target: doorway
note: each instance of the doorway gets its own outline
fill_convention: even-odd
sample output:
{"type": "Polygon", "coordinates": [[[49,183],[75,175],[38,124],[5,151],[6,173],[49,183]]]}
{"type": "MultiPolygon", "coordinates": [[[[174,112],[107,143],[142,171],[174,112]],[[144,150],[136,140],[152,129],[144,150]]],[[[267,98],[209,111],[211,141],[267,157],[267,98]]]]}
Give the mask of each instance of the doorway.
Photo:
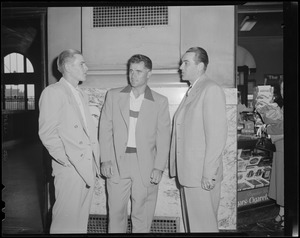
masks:
{"type": "Polygon", "coordinates": [[[4,186],[2,193],[2,199],[5,203],[4,213],[6,218],[2,221],[2,233],[5,234],[37,234],[44,233],[46,223],[47,205],[47,191],[45,186],[47,177],[47,172],[43,158],[43,147],[38,136],[38,101],[42,90],[46,84],[46,20],[47,8],[33,8],[1,7],[1,26],[2,30],[1,53],[2,61],[1,74],[2,144],[2,182],[4,186]]]}

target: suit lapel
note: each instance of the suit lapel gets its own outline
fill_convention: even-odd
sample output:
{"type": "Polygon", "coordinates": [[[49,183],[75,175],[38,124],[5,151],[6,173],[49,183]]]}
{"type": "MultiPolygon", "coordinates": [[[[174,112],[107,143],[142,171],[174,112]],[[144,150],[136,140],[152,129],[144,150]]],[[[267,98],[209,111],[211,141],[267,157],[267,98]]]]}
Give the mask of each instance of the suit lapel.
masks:
{"type": "Polygon", "coordinates": [[[92,122],[93,123],[90,119],[93,119],[91,118],[91,114],[88,107],[89,107],[89,102],[87,96],[83,93],[81,89],[79,87],[79,93],[80,91],[82,101],[83,101],[82,103],[86,105],[84,107],[83,105],[86,121],[88,128],[86,128],[79,108],[77,104],[77,107],[81,116],[81,120],[84,126],[84,129],[88,136],[89,136],[90,130],[93,126],[92,122]]]}
{"type": "MultiPolygon", "coordinates": [[[[65,81],[66,80],[62,78],[60,81],[65,89],[67,93],[69,100],[70,103],[74,108],[79,117],[80,123],[81,123],[84,130],[88,137],[89,135],[85,124],[79,107],[73,94],[71,90],[65,81]]],[[[82,103],[84,103],[83,101],[82,103]]],[[[84,110],[86,110],[85,108],[84,110]]]]}
{"type": "Polygon", "coordinates": [[[201,88],[202,88],[203,81],[205,81],[206,77],[205,73],[204,75],[202,75],[198,82],[194,85],[190,92],[188,96],[184,96],[184,97],[179,106],[177,110],[175,115],[175,119],[176,121],[180,121],[182,118],[181,116],[185,114],[185,111],[188,107],[191,102],[193,102],[196,97],[199,96],[201,88]]]}
{"type": "Polygon", "coordinates": [[[121,113],[122,116],[125,123],[128,129],[129,123],[129,109],[130,103],[129,103],[131,87],[129,85],[122,90],[121,89],[119,100],[119,105],[121,113]]]}
{"type": "Polygon", "coordinates": [[[205,81],[206,77],[205,73],[204,75],[202,75],[198,82],[194,85],[189,94],[186,100],[185,105],[189,104],[190,103],[198,96],[199,96],[200,91],[202,88],[203,82],[205,81]]]}
{"type": "Polygon", "coordinates": [[[153,109],[154,104],[153,101],[149,100],[145,98],[144,99],[141,106],[137,122],[137,129],[139,125],[146,125],[148,124],[144,122],[146,121],[150,121],[153,116],[154,108],[153,109]]]}
{"type": "Polygon", "coordinates": [[[145,92],[144,97],[140,110],[137,122],[136,129],[137,132],[142,131],[139,129],[142,125],[142,127],[146,125],[150,122],[150,123],[155,120],[154,119],[153,116],[156,114],[152,113],[155,111],[155,105],[153,96],[150,88],[147,85],[145,92]]]}

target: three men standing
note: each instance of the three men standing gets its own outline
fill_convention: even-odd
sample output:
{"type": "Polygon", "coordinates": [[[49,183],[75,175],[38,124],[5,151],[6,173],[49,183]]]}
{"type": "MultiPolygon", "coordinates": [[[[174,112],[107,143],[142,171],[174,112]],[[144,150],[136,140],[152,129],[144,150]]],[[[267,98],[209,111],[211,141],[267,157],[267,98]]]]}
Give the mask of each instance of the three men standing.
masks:
{"type": "Polygon", "coordinates": [[[63,76],[59,82],[46,88],[41,95],[40,103],[39,136],[53,158],[52,166],[55,179],[55,194],[56,200],[53,210],[53,218],[50,233],[86,233],[90,206],[96,177],[99,173],[99,157],[101,161],[101,174],[107,178],[108,204],[108,233],[123,233],[127,231],[128,203],[131,196],[131,206],[132,232],[146,233],[150,231],[157,201],[158,189],[170,152],[170,175],[177,178],[179,183],[184,223],[186,232],[218,232],[217,212],[220,200],[221,183],[223,175],[222,153],[227,139],[227,126],[225,96],[222,88],[215,82],[209,79],[205,73],[208,63],[207,51],[199,47],[192,47],[184,54],[180,68],[183,80],[189,81],[190,87],[174,116],[172,140],[168,98],[151,90],[147,84],[152,72],[152,61],[146,56],[138,54],[131,57],[128,62],[129,76],[129,83],[126,87],[108,90],[102,111],[99,126],[99,144],[93,120],[88,110],[87,98],[78,87],[78,83],[85,80],[87,68],[80,52],[72,50],[63,51],[58,58],[58,67],[63,76]]]}

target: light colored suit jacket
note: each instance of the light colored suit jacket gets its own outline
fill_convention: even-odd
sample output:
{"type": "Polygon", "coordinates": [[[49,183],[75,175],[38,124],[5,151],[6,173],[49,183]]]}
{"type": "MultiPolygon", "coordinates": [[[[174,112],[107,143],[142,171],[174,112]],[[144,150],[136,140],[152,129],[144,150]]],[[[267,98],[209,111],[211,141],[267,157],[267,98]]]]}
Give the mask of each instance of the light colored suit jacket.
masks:
{"type": "MultiPolygon", "coordinates": [[[[170,118],[168,100],[165,96],[159,94],[153,91],[147,86],[139,114],[136,127],[136,140],[137,154],[141,176],[145,186],[150,186],[150,176],[153,169],[154,168],[164,171],[169,154],[170,138],[170,118]]],[[[101,115],[99,129],[99,138],[101,154],[101,162],[111,161],[113,164],[113,170],[114,176],[110,179],[117,184],[120,181],[119,168],[122,164],[122,159],[120,159],[125,153],[128,138],[129,118],[129,106],[131,87],[129,84],[127,87],[113,89],[108,91],[101,115]]]]}
{"type": "Polygon", "coordinates": [[[83,106],[87,124],[87,127],[86,127],[78,105],[74,96],[65,79],[61,78],[59,82],[48,86],[42,93],[39,103],[40,112],[39,119],[39,135],[42,142],[49,152],[49,154],[57,161],[52,163],[53,167],[53,176],[57,175],[62,167],[61,163],[73,166],[88,186],[91,185],[95,182],[95,169],[97,174],[99,174],[99,153],[99,143],[98,143],[96,126],[88,109],[88,97],[81,91],[84,98],[83,106]]]}
{"type": "Polygon", "coordinates": [[[227,135],[226,102],[224,91],[217,83],[211,80],[204,74],[196,83],[191,90],[188,97],[184,97],[174,116],[170,156],[170,177],[177,176],[180,184],[189,187],[200,187],[202,176],[219,181],[221,181],[223,173],[222,156],[222,152],[226,143],[227,135]]]}

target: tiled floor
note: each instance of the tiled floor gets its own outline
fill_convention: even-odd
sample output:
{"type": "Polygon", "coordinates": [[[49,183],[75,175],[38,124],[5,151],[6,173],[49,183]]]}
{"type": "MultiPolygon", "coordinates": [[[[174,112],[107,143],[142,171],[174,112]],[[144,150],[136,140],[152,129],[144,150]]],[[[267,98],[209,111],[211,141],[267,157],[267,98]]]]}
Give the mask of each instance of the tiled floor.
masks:
{"type": "MultiPolygon", "coordinates": [[[[42,208],[45,205],[45,199],[43,195],[45,170],[43,170],[42,157],[43,152],[41,143],[35,143],[35,144],[19,146],[2,150],[2,183],[6,186],[2,193],[2,200],[5,201],[5,209],[6,217],[2,223],[2,234],[44,234],[42,208]]],[[[232,231],[245,236],[284,236],[284,231],[278,228],[272,221],[278,213],[278,207],[273,204],[265,206],[246,210],[238,212],[237,225],[237,231],[232,231]]],[[[224,234],[231,232],[224,231],[224,234]]]]}

